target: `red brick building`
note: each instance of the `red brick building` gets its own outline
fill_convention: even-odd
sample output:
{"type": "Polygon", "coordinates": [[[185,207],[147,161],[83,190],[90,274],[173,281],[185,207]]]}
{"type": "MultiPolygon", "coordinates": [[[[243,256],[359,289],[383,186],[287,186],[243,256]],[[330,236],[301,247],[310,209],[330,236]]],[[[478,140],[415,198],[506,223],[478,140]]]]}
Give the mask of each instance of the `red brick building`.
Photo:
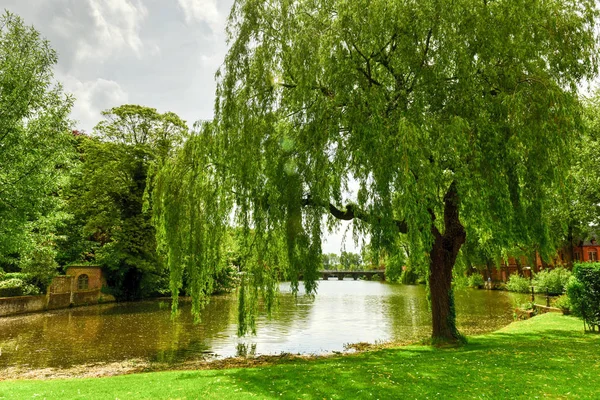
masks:
{"type": "Polygon", "coordinates": [[[573,262],[597,262],[600,248],[600,245],[596,243],[596,238],[592,237],[589,241],[580,241],[577,246],[573,246],[573,262]]]}
{"type": "Polygon", "coordinates": [[[74,284],[73,291],[79,291],[101,289],[105,282],[102,275],[102,269],[98,266],[82,266],[75,265],[67,267],[66,276],[74,276],[74,284]]]}
{"type": "Polygon", "coordinates": [[[573,244],[573,246],[567,246],[557,251],[556,256],[548,263],[544,262],[536,252],[534,264],[523,256],[519,258],[509,257],[508,262],[503,262],[499,269],[494,266],[483,271],[483,275],[486,282],[489,276],[493,282],[506,282],[511,274],[520,274],[523,276],[530,277],[532,273],[536,273],[544,269],[552,269],[559,266],[570,267],[572,263],[583,262],[597,262],[600,251],[600,245],[593,236],[590,240],[582,240],[573,244]]]}

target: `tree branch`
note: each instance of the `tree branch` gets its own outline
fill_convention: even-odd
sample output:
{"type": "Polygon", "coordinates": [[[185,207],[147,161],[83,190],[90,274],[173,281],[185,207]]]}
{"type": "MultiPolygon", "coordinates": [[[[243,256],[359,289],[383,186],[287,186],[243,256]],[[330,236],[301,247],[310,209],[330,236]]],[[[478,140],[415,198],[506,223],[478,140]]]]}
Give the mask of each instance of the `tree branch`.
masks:
{"type": "MultiPolygon", "coordinates": [[[[346,205],[345,210],[341,210],[331,203],[321,202],[323,203],[316,202],[312,197],[308,196],[302,200],[302,206],[319,206],[325,208],[327,208],[331,215],[338,219],[343,220],[350,221],[356,218],[367,223],[380,223],[383,219],[380,217],[374,217],[367,214],[353,204],[346,205]]],[[[399,233],[407,233],[408,229],[406,221],[392,220],[399,233]]]]}

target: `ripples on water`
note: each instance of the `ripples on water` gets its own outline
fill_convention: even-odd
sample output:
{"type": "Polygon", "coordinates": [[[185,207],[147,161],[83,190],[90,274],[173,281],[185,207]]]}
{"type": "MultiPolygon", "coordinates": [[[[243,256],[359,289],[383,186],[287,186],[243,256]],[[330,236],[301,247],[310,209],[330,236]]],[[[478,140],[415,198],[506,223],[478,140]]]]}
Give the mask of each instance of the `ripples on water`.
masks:
{"type": "MultiPolygon", "coordinates": [[[[317,296],[313,298],[300,294],[296,299],[290,292],[289,284],[281,284],[279,306],[270,319],[261,313],[257,323],[257,336],[236,337],[237,304],[234,296],[216,296],[202,313],[202,323],[194,325],[189,305],[183,302],[179,314],[172,319],[169,301],[151,301],[93,306],[14,317],[0,318],[0,368],[14,366],[33,368],[55,367],[61,368],[98,362],[114,362],[136,359],[174,363],[210,355],[221,357],[252,354],[306,353],[312,354],[344,350],[344,344],[395,340],[400,341],[414,341],[429,337],[431,320],[423,286],[392,285],[378,282],[330,280],[320,282],[317,296]]],[[[522,298],[505,292],[476,290],[463,290],[456,293],[456,305],[459,329],[465,334],[476,334],[495,330],[511,322],[514,303],[522,298]]]]}

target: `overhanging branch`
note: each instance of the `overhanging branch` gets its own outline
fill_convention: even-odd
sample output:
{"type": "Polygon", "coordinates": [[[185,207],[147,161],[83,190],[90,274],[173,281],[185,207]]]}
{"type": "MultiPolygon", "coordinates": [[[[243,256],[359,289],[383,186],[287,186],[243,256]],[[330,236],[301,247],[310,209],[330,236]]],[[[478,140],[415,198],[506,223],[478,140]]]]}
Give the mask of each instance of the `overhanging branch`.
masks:
{"type": "MultiPolygon", "coordinates": [[[[310,196],[303,199],[301,204],[304,206],[316,206],[326,208],[328,209],[329,213],[337,219],[349,221],[354,219],[358,219],[367,223],[373,224],[374,223],[382,223],[382,217],[375,217],[366,213],[355,205],[351,204],[346,205],[345,209],[343,210],[330,203],[322,202],[317,202],[310,196]]],[[[392,221],[398,230],[399,233],[408,233],[408,228],[406,222],[393,219],[392,221]]]]}

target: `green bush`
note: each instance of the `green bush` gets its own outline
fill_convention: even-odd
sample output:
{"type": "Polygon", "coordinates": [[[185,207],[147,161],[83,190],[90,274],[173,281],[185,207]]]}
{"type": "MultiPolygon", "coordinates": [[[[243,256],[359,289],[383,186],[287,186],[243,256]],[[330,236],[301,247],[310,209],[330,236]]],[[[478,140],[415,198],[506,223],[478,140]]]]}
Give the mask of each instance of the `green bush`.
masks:
{"type": "Polygon", "coordinates": [[[571,304],[568,296],[566,295],[562,295],[556,299],[554,303],[554,306],[561,309],[562,310],[564,314],[566,314],[570,313],[571,309],[571,304]]]}
{"type": "Polygon", "coordinates": [[[14,279],[22,280],[23,282],[31,284],[33,279],[30,275],[25,273],[19,272],[12,272],[8,273],[4,273],[0,278],[0,281],[5,281],[9,280],[14,279]]]}
{"type": "Polygon", "coordinates": [[[454,289],[457,290],[463,289],[468,287],[469,281],[469,277],[466,276],[461,274],[457,274],[453,277],[452,284],[454,289]]]}
{"type": "Polygon", "coordinates": [[[419,277],[417,273],[416,273],[410,268],[405,268],[407,269],[403,270],[401,274],[399,279],[402,284],[409,285],[414,285],[416,284],[419,277]]]}
{"type": "Polygon", "coordinates": [[[571,275],[571,272],[563,268],[557,268],[552,270],[544,270],[535,275],[534,280],[534,285],[537,293],[546,293],[547,290],[550,295],[559,295],[564,293],[567,284],[571,275]]]}
{"type": "Polygon", "coordinates": [[[596,331],[600,324],[600,263],[583,263],[575,265],[572,276],[567,285],[567,295],[571,304],[571,311],[584,320],[584,326],[591,331],[596,331]]]}
{"type": "Polygon", "coordinates": [[[530,293],[531,282],[528,278],[522,277],[516,274],[514,274],[509,276],[508,282],[506,284],[506,288],[508,291],[522,293],[530,293]]]}
{"type": "Polygon", "coordinates": [[[483,276],[477,273],[473,274],[468,277],[468,286],[470,287],[477,288],[481,288],[484,286],[485,282],[483,276]]]}
{"type": "Polygon", "coordinates": [[[29,284],[25,281],[21,279],[17,278],[11,278],[0,281],[0,297],[10,297],[28,295],[36,295],[40,292],[38,288],[34,285],[29,284]]]}
{"type": "Polygon", "coordinates": [[[238,271],[236,267],[232,265],[228,265],[214,273],[213,294],[218,294],[229,293],[236,289],[240,285],[240,280],[238,271]]]}

